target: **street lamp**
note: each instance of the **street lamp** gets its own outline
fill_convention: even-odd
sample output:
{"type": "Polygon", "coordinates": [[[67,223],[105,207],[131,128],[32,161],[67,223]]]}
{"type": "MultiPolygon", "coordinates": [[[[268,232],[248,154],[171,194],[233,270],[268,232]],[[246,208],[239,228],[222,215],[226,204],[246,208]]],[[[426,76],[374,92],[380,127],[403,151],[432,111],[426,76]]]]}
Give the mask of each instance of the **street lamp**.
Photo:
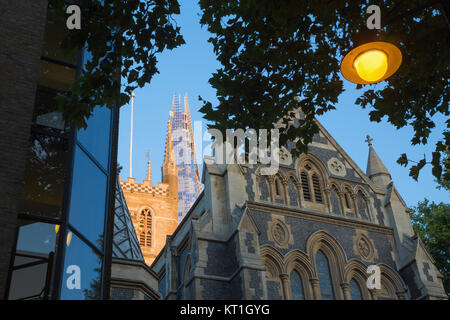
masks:
{"type": "MultiPolygon", "coordinates": [[[[377,41],[378,36],[375,31],[365,30],[354,36],[356,41],[356,47],[346,54],[341,63],[341,73],[347,80],[357,84],[372,84],[380,82],[392,76],[398,69],[402,62],[402,55],[400,50],[396,46],[389,42],[377,41]]],[[[392,18],[385,23],[383,27],[419,12],[434,5],[440,5],[440,9],[449,28],[450,28],[449,17],[450,0],[435,0],[430,1],[423,5],[392,18]]]]}
{"type": "Polygon", "coordinates": [[[357,84],[373,84],[385,80],[394,74],[400,66],[402,61],[402,55],[400,50],[394,45],[388,42],[376,41],[372,41],[358,46],[347,53],[341,63],[341,73],[347,80],[357,84]]]}

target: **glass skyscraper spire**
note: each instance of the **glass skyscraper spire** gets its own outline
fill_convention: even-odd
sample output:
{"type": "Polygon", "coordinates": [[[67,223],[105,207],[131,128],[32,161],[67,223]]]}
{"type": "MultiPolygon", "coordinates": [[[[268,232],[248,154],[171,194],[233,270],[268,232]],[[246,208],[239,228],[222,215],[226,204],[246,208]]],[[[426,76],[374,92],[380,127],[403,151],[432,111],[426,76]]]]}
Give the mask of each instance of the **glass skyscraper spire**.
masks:
{"type": "Polygon", "coordinates": [[[184,98],[184,109],[181,105],[179,96],[175,94],[173,98],[172,111],[170,112],[172,129],[174,152],[175,159],[178,169],[178,221],[180,222],[189,210],[191,206],[195,201],[201,191],[201,187],[200,176],[196,157],[191,119],[187,95],[187,93],[184,98]]]}

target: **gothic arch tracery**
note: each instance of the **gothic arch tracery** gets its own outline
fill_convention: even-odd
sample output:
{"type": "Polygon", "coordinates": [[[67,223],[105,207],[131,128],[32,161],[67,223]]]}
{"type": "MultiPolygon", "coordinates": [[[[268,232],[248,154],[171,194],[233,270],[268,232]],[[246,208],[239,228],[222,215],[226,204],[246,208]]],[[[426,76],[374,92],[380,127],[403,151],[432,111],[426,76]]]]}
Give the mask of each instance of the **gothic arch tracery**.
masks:
{"type": "Polygon", "coordinates": [[[154,217],[152,209],[148,207],[144,207],[139,210],[138,219],[138,228],[137,232],[139,240],[141,247],[151,247],[153,244],[153,217],[154,217]]]}
{"type": "Polygon", "coordinates": [[[365,189],[358,185],[358,186],[355,187],[356,200],[358,215],[361,218],[365,220],[373,221],[373,220],[370,207],[370,198],[365,189]]]}
{"type": "Polygon", "coordinates": [[[377,264],[380,268],[381,274],[381,287],[382,285],[381,291],[376,298],[383,299],[394,299],[405,300],[407,296],[406,295],[407,292],[406,287],[403,281],[396,271],[395,271],[390,267],[384,264],[377,264]]]}
{"type": "Polygon", "coordinates": [[[301,200],[302,206],[316,210],[327,211],[328,201],[328,181],[327,172],[321,161],[311,154],[307,154],[299,157],[296,162],[296,168],[300,183],[301,189],[301,200]]]}
{"type": "Polygon", "coordinates": [[[272,187],[271,193],[273,194],[273,201],[276,202],[284,204],[288,203],[287,202],[287,189],[288,181],[280,170],[273,177],[271,185],[272,187]]]}
{"type": "MultiPolygon", "coordinates": [[[[340,286],[344,278],[344,269],[347,258],[346,260],[345,252],[336,239],[324,231],[317,231],[308,238],[307,245],[307,253],[311,260],[315,278],[318,279],[318,271],[316,263],[316,255],[319,250],[327,257],[330,270],[335,299],[343,299],[343,295],[340,286]]],[[[318,280],[314,285],[315,295],[317,299],[321,296],[318,280]]]]}
{"type": "Polygon", "coordinates": [[[370,293],[367,287],[366,280],[367,282],[367,275],[366,271],[368,267],[360,261],[355,259],[351,259],[353,260],[348,261],[345,267],[344,274],[345,272],[344,278],[345,280],[342,285],[342,288],[344,292],[344,299],[351,299],[350,284],[351,280],[354,280],[359,286],[363,300],[367,300],[371,299],[370,293]]]}

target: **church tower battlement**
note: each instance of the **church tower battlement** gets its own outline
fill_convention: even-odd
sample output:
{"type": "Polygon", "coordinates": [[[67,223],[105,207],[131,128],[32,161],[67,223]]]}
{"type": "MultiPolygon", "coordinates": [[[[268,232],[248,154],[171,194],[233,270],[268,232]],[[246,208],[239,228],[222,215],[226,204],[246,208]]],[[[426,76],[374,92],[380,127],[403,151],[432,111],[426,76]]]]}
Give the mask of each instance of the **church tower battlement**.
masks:
{"type": "Polygon", "coordinates": [[[132,221],[146,264],[151,265],[153,261],[165,244],[167,235],[171,235],[178,226],[178,169],[174,160],[171,123],[173,115],[169,115],[168,128],[166,138],[165,152],[164,161],[162,167],[162,182],[158,182],[157,185],[153,185],[152,181],[150,153],[147,153],[147,169],[146,178],[140,183],[136,183],[136,178],[128,177],[125,181],[119,180],[128,208],[130,212],[132,221]]]}

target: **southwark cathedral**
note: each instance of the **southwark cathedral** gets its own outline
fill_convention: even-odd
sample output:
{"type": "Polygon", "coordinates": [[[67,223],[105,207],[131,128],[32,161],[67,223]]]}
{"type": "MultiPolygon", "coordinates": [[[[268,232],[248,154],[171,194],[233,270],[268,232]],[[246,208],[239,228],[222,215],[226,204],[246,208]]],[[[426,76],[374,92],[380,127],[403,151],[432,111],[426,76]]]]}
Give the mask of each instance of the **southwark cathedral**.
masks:
{"type": "MultiPolygon", "coordinates": [[[[377,154],[369,136],[367,169],[364,173],[318,121],[320,131],[309,146],[309,152],[295,159],[289,152],[294,143],[281,148],[279,169],[276,174],[268,176],[261,173],[264,166],[257,164],[216,164],[212,156],[204,163],[202,175],[203,190],[172,234],[168,235],[164,246],[152,263],[148,275],[153,299],[216,299],[373,300],[446,299],[441,275],[419,237],[414,233],[409,216],[409,210],[391,179],[391,175],[377,154]],[[370,275],[367,268],[375,264],[380,272],[379,288],[368,288],[367,279],[370,275]]],[[[138,298],[137,289],[118,281],[112,289],[112,299],[138,298]]],[[[298,111],[291,125],[295,125],[302,114],[298,111]]],[[[112,277],[117,273],[127,274],[121,269],[113,270],[112,277]]]]}

